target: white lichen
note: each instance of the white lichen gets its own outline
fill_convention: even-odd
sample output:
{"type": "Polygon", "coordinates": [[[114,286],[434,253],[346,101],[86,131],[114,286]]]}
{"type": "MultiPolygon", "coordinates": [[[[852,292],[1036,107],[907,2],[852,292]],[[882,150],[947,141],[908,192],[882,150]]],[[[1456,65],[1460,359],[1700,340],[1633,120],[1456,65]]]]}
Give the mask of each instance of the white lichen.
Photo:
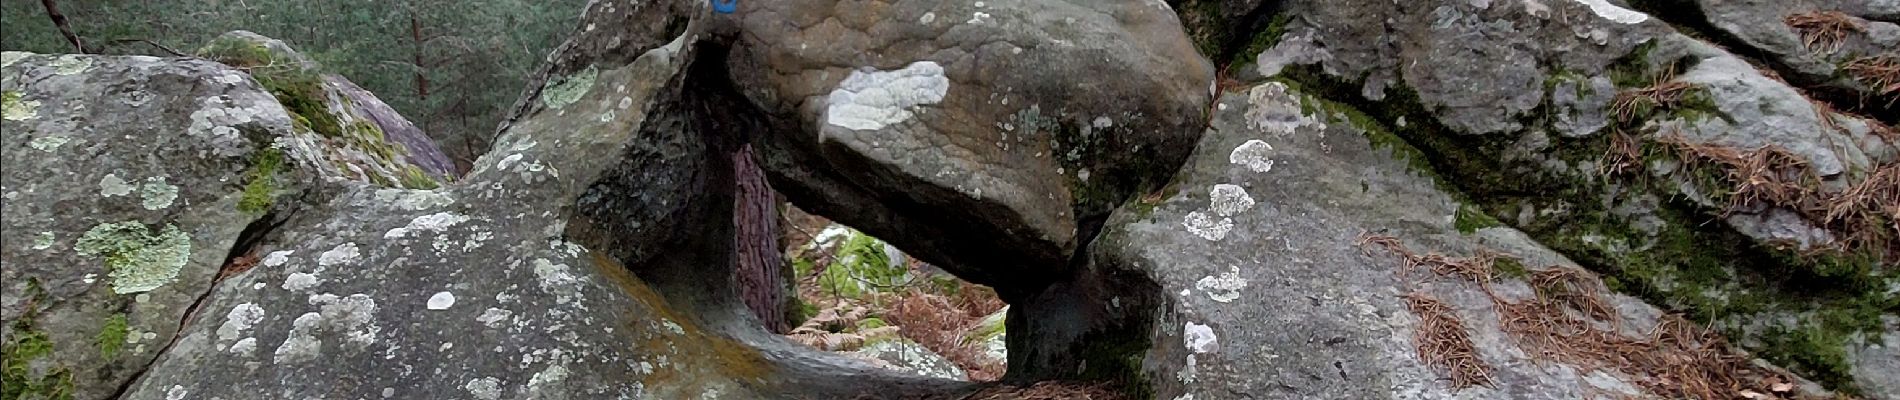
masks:
{"type": "Polygon", "coordinates": [[[129,184],[124,180],[114,174],[109,174],[99,180],[100,193],[102,197],[109,197],[129,195],[135,187],[129,184]]]}
{"type": "Polygon", "coordinates": [[[178,194],[178,187],[167,183],[165,176],[148,177],[146,183],[140,187],[143,207],[148,210],[160,210],[170,207],[178,194]]]}
{"type": "Polygon", "coordinates": [[[1233,221],[1229,218],[1223,217],[1217,220],[1208,214],[1200,211],[1194,211],[1187,214],[1184,219],[1183,225],[1189,232],[1206,240],[1219,241],[1223,239],[1233,227],[1233,221]]]}
{"type": "Polygon", "coordinates": [[[216,330],[216,334],[218,343],[232,342],[239,340],[257,323],[262,321],[265,315],[265,309],[253,303],[244,303],[236,306],[228,312],[224,323],[216,330]]]}
{"type": "Polygon", "coordinates": [[[1196,289],[1206,292],[1210,299],[1217,302],[1226,303],[1238,299],[1241,290],[1248,286],[1248,281],[1240,277],[1238,267],[1230,265],[1229,271],[1216,276],[1206,276],[1196,282],[1196,289]]]}
{"type": "Polygon", "coordinates": [[[896,71],[854,71],[827,96],[827,108],[824,119],[828,124],[854,130],[875,130],[910,119],[913,115],[912,108],[942,101],[949,87],[949,81],[940,65],[931,61],[918,61],[896,71]]]}
{"type": "Polygon", "coordinates": [[[37,150],[50,153],[55,151],[58,148],[69,142],[71,138],[67,136],[59,135],[49,135],[36,138],[29,142],[29,146],[37,150]]]}
{"type": "Polygon", "coordinates": [[[351,242],[347,242],[338,245],[332,249],[319,255],[318,261],[318,265],[324,267],[335,265],[355,262],[360,258],[360,254],[357,245],[351,242]]]}
{"type": "Polygon", "coordinates": [[[499,329],[505,326],[512,316],[512,312],[508,310],[495,308],[488,308],[475,319],[490,328],[499,329]]]}
{"type": "Polygon", "coordinates": [[[1646,14],[1624,8],[1608,2],[1607,0],[1573,0],[1588,7],[1595,14],[1605,19],[1622,24],[1633,24],[1645,21],[1648,17],[1646,14]]]}
{"type": "Polygon", "coordinates": [[[49,231],[41,232],[35,239],[32,249],[37,250],[44,250],[50,248],[54,245],[56,238],[54,233],[49,231]]]}
{"type": "Polygon", "coordinates": [[[426,307],[429,310],[445,310],[451,307],[455,302],[455,298],[453,294],[444,290],[433,295],[427,300],[426,307]]]}
{"type": "Polygon", "coordinates": [[[10,66],[30,56],[35,55],[34,53],[19,51],[5,51],[0,53],[0,68],[10,66]]]}
{"type": "Polygon", "coordinates": [[[315,287],[323,282],[321,278],[314,274],[301,272],[293,272],[286,277],[280,288],[292,291],[304,291],[315,287]]]}
{"type": "Polygon", "coordinates": [[[57,58],[51,63],[55,70],[55,75],[72,75],[84,72],[90,68],[92,64],[92,58],[78,55],[62,55],[57,58]]]}
{"type": "Polygon", "coordinates": [[[277,267],[286,264],[289,260],[289,256],[294,253],[294,251],[287,250],[283,251],[275,251],[267,254],[260,263],[266,267],[277,267]]]}
{"type": "Polygon", "coordinates": [[[1230,163],[1242,165],[1252,171],[1264,173],[1270,171],[1274,165],[1274,161],[1269,159],[1270,153],[1275,149],[1265,141],[1257,140],[1249,140],[1241,145],[1234,148],[1229,157],[1230,163]]]}
{"type": "Polygon", "coordinates": [[[405,237],[412,232],[441,232],[453,226],[469,220],[469,217],[449,212],[441,212],[413,218],[411,222],[404,227],[392,229],[385,233],[384,238],[393,239],[405,237]]]}
{"type": "Polygon", "coordinates": [[[463,386],[475,399],[482,400],[498,400],[501,395],[500,381],[496,378],[492,377],[485,377],[471,380],[463,386]]]}
{"type": "Polygon", "coordinates": [[[1188,322],[1184,325],[1183,332],[1184,343],[1188,349],[1196,353],[1208,353],[1218,350],[1218,339],[1211,327],[1193,322],[1188,322]]]}
{"type": "Polygon", "coordinates": [[[1255,202],[1243,188],[1237,185],[1227,184],[1216,184],[1210,190],[1210,210],[1223,217],[1230,217],[1252,208],[1255,202]]]}

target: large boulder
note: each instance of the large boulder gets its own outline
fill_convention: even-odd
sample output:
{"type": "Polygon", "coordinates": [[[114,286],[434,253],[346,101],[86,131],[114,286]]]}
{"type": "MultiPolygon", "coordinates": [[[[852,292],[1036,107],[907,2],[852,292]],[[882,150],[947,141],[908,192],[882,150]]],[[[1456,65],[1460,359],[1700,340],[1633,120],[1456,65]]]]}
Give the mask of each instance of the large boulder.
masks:
{"type": "Polygon", "coordinates": [[[604,2],[590,5],[573,40],[562,47],[500,136],[496,152],[481,158],[469,176],[429,190],[376,178],[418,167],[390,154],[365,153],[368,136],[317,137],[306,109],[251,78],[269,79],[204,60],[6,54],[7,209],[5,219],[7,393],[25,389],[28,398],[125,399],[230,398],[724,398],[960,395],[968,384],[876,369],[868,363],[799,346],[762,330],[732,289],[732,155],[738,142],[706,115],[710,95],[686,89],[707,70],[696,62],[710,13],[702,1],[671,1],[635,8],[604,2]]]}
{"type": "Polygon", "coordinates": [[[1359,2],[1297,1],[1282,3],[1274,29],[1258,32],[1259,51],[1244,55],[1254,78],[1299,83],[1318,96],[1354,105],[1393,129],[1394,139],[1418,145],[1424,162],[1443,175],[1447,184],[1469,195],[1476,211],[1509,223],[1593,270],[1607,274],[1612,287],[1714,326],[1744,347],[1837,389],[1887,394],[1900,384],[1888,364],[1870,360],[1898,356],[1880,343],[1884,332],[1894,332],[1900,280],[1891,270],[1900,256],[1900,169],[1895,129],[1878,121],[1842,113],[1724,49],[1680,32],[1666,21],[1604,1],[1508,2],[1359,2]]]}
{"type": "MultiPolygon", "coordinates": [[[[1417,167],[1419,152],[1393,139],[1388,128],[1350,107],[1316,98],[1275,82],[1227,93],[1217,105],[1211,128],[1169,188],[1117,211],[1089,252],[1091,273],[1147,286],[1150,295],[1130,291],[1057,293],[1013,306],[1022,310],[1070,307],[1072,296],[1115,296],[1090,314],[1121,317],[1083,332],[1061,320],[1012,318],[1009,339],[1015,347],[1097,349],[1129,342],[1153,346],[1126,360],[1086,359],[1091,370],[1102,361],[1135,365],[1157,399],[1259,398],[1514,398],[1518,399],[1639,398],[1706,398],[1739,396],[1743,389],[1771,399],[1811,390],[1770,367],[1759,367],[1719,341],[1637,299],[1609,293],[1592,274],[1522,233],[1484,217],[1417,167]]],[[[1046,359],[1021,359],[1033,367],[1046,359]]]]}
{"type": "Polygon", "coordinates": [[[211,288],[214,277],[240,254],[230,254],[251,225],[264,225],[274,197],[299,191],[308,176],[292,166],[273,140],[292,135],[292,119],[269,93],[240,71],[206,60],[9,53],[0,56],[0,103],[5,165],[0,183],[7,211],[0,215],[0,256],[5,296],[0,303],[7,395],[28,398],[108,399],[175,340],[181,324],[211,288]]]}
{"type": "Polygon", "coordinates": [[[323,150],[333,167],[321,170],[325,177],[367,180],[386,186],[429,190],[460,175],[453,164],[427,135],[385,103],[341,76],[324,72],[321,66],[284,42],[246,31],[232,31],[217,37],[198,51],[199,56],[218,61],[246,71],[281,101],[293,117],[300,134],[298,140],[303,148],[323,150]]]}
{"type": "Polygon", "coordinates": [[[735,17],[740,31],[724,72],[750,105],[730,110],[739,118],[764,116],[755,144],[775,187],[802,207],[892,241],[913,255],[976,283],[994,286],[1008,298],[1064,275],[1070,257],[1112,207],[1176,167],[1201,128],[1212,82],[1212,67],[1194,52],[1169,7],[1153,1],[1047,1],[958,4],[918,0],[864,5],[851,2],[742,2],[735,17]]]}

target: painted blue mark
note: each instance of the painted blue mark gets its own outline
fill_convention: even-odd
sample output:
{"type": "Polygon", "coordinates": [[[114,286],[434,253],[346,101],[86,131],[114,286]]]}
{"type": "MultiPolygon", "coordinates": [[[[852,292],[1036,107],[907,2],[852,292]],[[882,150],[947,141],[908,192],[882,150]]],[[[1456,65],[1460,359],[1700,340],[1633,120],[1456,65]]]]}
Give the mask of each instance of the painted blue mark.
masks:
{"type": "Polygon", "coordinates": [[[736,11],[738,0],[710,0],[714,10],[717,12],[724,14],[730,14],[736,11]]]}

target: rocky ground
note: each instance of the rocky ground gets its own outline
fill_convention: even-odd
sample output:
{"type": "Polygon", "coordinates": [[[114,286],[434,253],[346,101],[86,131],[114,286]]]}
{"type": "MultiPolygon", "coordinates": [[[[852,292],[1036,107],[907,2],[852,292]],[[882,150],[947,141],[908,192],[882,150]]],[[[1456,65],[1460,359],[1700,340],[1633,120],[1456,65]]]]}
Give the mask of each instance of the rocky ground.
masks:
{"type": "Polygon", "coordinates": [[[593,1],[468,174],[455,176],[428,138],[367,93],[272,39],[234,31],[185,58],[7,53],[0,60],[2,152],[0,399],[472,398],[477,399],[977,398],[1900,399],[1900,136],[1898,132],[1900,7],[1890,0],[1789,2],[1542,0],[1388,2],[1335,0],[743,2],[729,15],[698,1],[593,1]],[[773,189],[798,207],[843,225],[806,226],[787,260],[805,300],[784,332],[768,331],[735,284],[735,154],[747,147],[773,189]]]}

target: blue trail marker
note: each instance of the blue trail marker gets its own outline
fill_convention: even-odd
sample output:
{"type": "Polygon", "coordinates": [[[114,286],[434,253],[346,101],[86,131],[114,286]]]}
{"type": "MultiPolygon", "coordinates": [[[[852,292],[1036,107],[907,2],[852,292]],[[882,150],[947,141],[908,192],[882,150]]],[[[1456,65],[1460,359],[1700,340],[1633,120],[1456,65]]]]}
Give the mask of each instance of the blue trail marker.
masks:
{"type": "Polygon", "coordinates": [[[709,0],[716,12],[724,14],[730,14],[736,11],[738,0],[709,0]]]}

